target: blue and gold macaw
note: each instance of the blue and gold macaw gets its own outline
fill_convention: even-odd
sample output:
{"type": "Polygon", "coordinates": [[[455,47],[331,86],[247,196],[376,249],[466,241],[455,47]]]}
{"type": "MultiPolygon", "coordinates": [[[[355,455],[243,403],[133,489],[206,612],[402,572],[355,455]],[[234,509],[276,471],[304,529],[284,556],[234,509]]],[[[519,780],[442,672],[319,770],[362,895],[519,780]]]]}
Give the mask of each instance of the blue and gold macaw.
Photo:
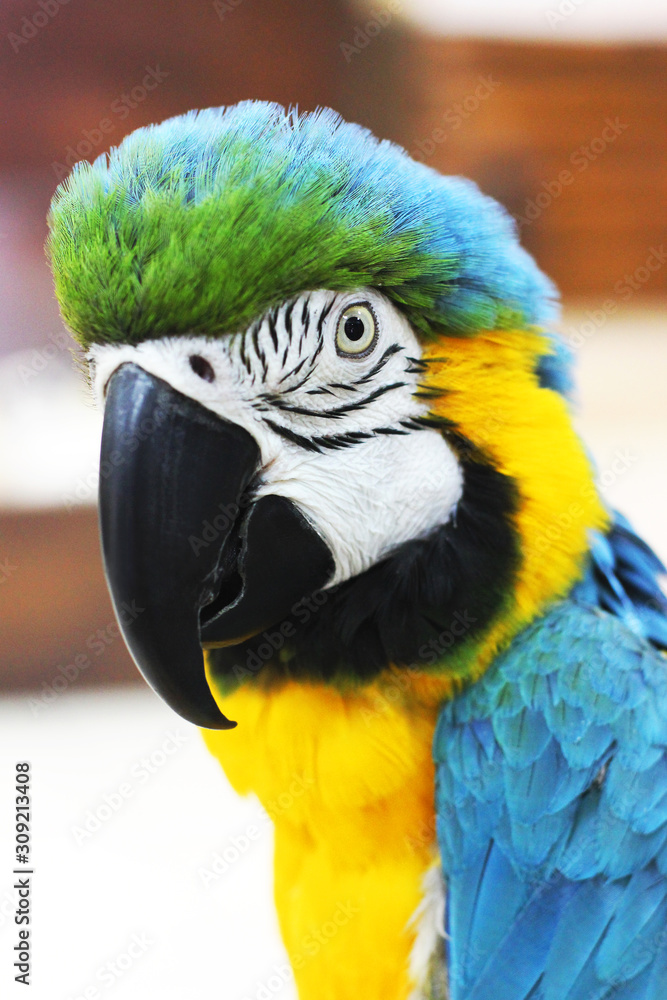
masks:
{"type": "Polygon", "coordinates": [[[555,332],[554,290],[520,246],[506,213],[467,181],[440,175],[328,110],[302,115],[257,101],[185,115],[133,133],[107,157],[79,165],[53,198],[49,247],[62,314],[86,353],[93,385],[105,412],[100,473],[101,536],[109,585],[129,648],[148,681],[177,712],[197,723],[236,790],[258,795],[275,825],[275,895],[280,924],[301,1000],[666,1000],[667,987],[667,607],[656,580],[662,565],[622,518],[606,509],[570,415],[568,357],[555,332]]]}

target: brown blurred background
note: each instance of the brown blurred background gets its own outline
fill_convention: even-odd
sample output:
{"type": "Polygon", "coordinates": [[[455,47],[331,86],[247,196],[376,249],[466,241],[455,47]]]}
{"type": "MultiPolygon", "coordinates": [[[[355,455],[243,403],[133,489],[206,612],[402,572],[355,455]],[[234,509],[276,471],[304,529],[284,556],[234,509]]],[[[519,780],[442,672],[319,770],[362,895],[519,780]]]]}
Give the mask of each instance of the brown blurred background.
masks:
{"type": "MultiPolygon", "coordinates": [[[[617,321],[643,324],[636,343],[657,366],[665,364],[666,220],[667,28],[647,18],[640,33],[619,26],[614,38],[598,38],[584,8],[563,16],[560,3],[540,3],[536,28],[516,31],[519,21],[486,29],[483,16],[451,31],[417,15],[428,1],[353,4],[339,0],[222,0],[199,2],[172,0],[18,0],[4,6],[0,26],[2,93],[0,169],[0,686],[36,689],[44,699],[61,686],[135,679],[135,671],[117,635],[100,565],[96,527],[94,458],[100,422],[75,382],[43,252],[48,204],[55,186],[76,159],[93,159],[138,126],[195,108],[260,97],[309,109],[324,104],[402,144],[416,157],[446,173],[464,173],[505,204],[517,220],[524,243],[559,286],[570,309],[568,330],[574,346],[616,344],[624,378],[635,355],[617,321]]],[[[600,427],[629,402],[609,369],[597,409],[600,427]]],[[[646,469],[657,468],[664,438],[653,430],[664,417],[663,394],[639,416],[655,449],[646,469]]],[[[636,381],[634,398],[642,399],[642,381],[636,381]]]]}

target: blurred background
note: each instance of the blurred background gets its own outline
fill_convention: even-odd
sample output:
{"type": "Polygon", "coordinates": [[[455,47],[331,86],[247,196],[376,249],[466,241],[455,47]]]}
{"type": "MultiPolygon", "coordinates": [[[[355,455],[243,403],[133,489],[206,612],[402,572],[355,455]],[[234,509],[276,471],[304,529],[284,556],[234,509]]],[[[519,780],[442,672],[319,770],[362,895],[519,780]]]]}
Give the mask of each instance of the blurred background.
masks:
{"type": "MultiPolygon", "coordinates": [[[[235,800],[193,731],[145,690],[117,634],[100,564],[95,507],[100,421],[72,364],[69,338],[60,321],[43,248],[52,191],[77,159],[93,159],[138,126],[195,108],[260,97],[309,109],[326,104],[404,146],[415,157],[443,172],[469,175],[514,215],[524,243],[563,292],[563,335],[579,355],[579,425],[600,470],[600,485],[609,502],[621,508],[664,560],[667,556],[667,170],[667,6],[656,0],[380,0],[368,3],[345,0],[5,0],[0,15],[2,94],[0,169],[0,673],[3,755],[0,796],[10,796],[10,764],[16,757],[34,759],[38,842],[44,866],[37,923],[36,996],[94,999],[113,987],[119,996],[252,998],[294,994],[273,968],[284,960],[270,909],[270,829],[247,853],[239,847],[249,824],[263,822],[256,805],[235,800]],[[224,987],[211,988],[221,939],[236,943],[224,987]],[[225,849],[229,870],[208,881],[204,874],[225,849]],[[115,810],[108,802],[127,777],[131,792],[115,810]],[[141,949],[132,934],[153,941],[141,949]]],[[[12,894],[9,867],[0,873],[0,964],[9,979],[12,894]]]]}

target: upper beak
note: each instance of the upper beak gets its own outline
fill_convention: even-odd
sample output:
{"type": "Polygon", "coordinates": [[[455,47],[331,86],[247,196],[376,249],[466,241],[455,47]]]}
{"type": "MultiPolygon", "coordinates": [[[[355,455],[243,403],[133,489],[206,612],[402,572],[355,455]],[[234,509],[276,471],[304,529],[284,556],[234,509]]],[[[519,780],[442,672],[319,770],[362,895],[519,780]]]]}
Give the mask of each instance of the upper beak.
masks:
{"type": "Polygon", "coordinates": [[[100,526],[105,570],[115,610],[129,650],[147,681],[181,716],[205,728],[221,729],[235,726],[220,711],[205,679],[202,646],[236,644],[280,620],[299,599],[324,586],[333,573],[333,560],[328,547],[290,500],[269,494],[253,502],[247,490],[260,468],[260,449],[247,430],[224,420],[134,364],[125,363],[112,375],[107,388],[100,466],[100,526]]]}

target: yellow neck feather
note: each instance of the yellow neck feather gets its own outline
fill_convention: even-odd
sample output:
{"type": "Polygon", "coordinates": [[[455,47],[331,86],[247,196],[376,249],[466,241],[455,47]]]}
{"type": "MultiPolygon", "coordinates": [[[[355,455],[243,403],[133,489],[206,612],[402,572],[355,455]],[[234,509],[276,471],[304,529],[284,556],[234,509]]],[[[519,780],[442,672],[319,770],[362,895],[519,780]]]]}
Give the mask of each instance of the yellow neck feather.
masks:
{"type": "MultiPolygon", "coordinates": [[[[436,395],[430,412],[453,422],[462,435],[488,458],[496,469],[514,480],[520,497],[514,523],[519,537],[520,560],[512,599],[477,650],[470,679],[478,678],[498,652],[551,602],[565,595],[580,576],[588,548],[588,531],[605,528],[609,519],[595,488],[591,463],[573,427],[568,405],[558,392],[540,386],[536,371],[539,359],[549,348],[547,339],[532,330],[482,332],[471,339],[442,337],[426,348],[422,357],[430,363],[423,385],[436,395]]],[[[425,677],[420,684],[426,697],[449,696],[452,692],[451,682],[425,677]]]]}

